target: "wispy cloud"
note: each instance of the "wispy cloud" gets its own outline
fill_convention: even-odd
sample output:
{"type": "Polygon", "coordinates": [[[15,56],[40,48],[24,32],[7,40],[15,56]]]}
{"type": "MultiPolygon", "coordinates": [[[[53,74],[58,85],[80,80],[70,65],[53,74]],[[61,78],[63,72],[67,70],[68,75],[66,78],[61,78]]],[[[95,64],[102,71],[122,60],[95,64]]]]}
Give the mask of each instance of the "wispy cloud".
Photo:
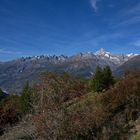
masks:
{"type": "Polygon", "coordinates": [[[133,44],[138,47],[140,47],[140,39],[138,40],[136,40],[133,44]]]}
{"type": "Polygon", "coordinates": [[[139,15],[140,11],[140,2],[134,5],[130,6],[129,5],[129,9],[128,7],[126,8],[121,9],[118,13],[117,17],[113,19],[111,24],[110,25],[111,28],[118,28],[118,29],[122,27],[122,28],[126,28],[126,26],[129,27],[127,26],[134,28],[135,26],[133,25],[137,25],[140,24],[140,13],[139,15]]]}
{"type": "MultiPolygon", "coordinates": [[[[126,34],[122,32],[115,32],[109,33],[99,34],[97,33],[96,35],[95,31],[91,33],[92,35],[93,36],[89,35],[91,36],[86,36],[85,34],[82,36],[77,40],[77,39],[69,44],[69,46],[73,46],[71,47],[76,48],[83,46],[87,46],[91,49],[92,48],[94,49],[103,47],[104,46],[112,45],[112,41],[116,41],[115,42],[119,39],[124,38],[122,37],[126,34]]],[[[115,46],[117,45],[116,43],[115,46]]]]}
{"type": "Polygon", "coordinates": [[[140,22],[140,16],[134,16],[136,17],[129,18],[125,18],[122,20],[118,22],[117,22],[113,25],[111,26],[114,28],[124,27],[132,25],[139,24],[140,22]]]}
{"type": "Polygon", "coordinates": [[[22,54],[22,52],[16,51],[12,51],[8,50],[0,49],[0,54],[6,54],[11,55],[18,54],[22,54]]]}
{"type": "Polygon", "coordinates": [[[90,0],[91,4],[91,5],[93,8],[96,13],[98,9],[97,5],[97,1],[99,0],[90,0]]]}

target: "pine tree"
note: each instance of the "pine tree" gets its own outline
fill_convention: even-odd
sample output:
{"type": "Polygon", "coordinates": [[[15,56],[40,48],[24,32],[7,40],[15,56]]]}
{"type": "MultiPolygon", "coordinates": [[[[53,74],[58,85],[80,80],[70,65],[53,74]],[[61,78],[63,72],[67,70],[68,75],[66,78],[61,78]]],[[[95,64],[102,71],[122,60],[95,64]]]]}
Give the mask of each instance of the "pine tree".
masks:
{"type": "Polygon", "coordinates": [[[112,72],[109,66],[107,65],[103,70],[103,87],[104,89],[108,89],[110,86],[114,84],[114,78],[112,74],[112,72]]]}
{"type": "Polygon", "coordinates": [[[96,68],[95,74],[92,78],[90,82],[91,84],[90,83],[91,89],[94,93],[95,92],[101,92],[103,89],[103,75],[102,70],[98,65],[96,68]]]}
{"type": "Polygon", "coordinates": [[[90,83],[90,90],[94,92],[101,92],[105,89],[107,89],[112,85],[114,84],[114,77],[112,76],[112,72],[109,66],[106,66],[103,70],[98,66],[97,66],[94,76],[91,78],[90,83]]]}
{"type": "Polygon", "coordinates": [[[0,102],[3,98],[3,92],[1,88],[0,89],[0,102]]]}

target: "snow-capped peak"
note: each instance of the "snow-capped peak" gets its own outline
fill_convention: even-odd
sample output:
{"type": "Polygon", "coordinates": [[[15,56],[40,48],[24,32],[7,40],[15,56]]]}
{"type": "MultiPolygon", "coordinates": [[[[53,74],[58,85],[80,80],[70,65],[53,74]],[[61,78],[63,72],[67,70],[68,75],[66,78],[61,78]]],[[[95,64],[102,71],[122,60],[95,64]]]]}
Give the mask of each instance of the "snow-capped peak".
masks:
{"type": "Polygon", "coordinates": [[[109,57],[111,53],[110,52],[106,52],[103,48],[100,49],[94,54],[100,56],[104,56],[109,57]]]}
{"type": "Polygon", "coordinates": [[[131,54],[127,54],[126,56],[131,57],[137,56],[139,54],[129,53],[131,54]]]}
{"type": "Polygon", "coordinates": [[[135,56],[136,56],[136,54],[130,53],[131,54],[122,55],[118,54],[117,56],[117,54],[113,54],[109,52],[107,52],[102,48],[96,52],[95,55],[100,57],[102,59],[111,59],[109,60],[117,64],[121,64],[127,61],[135,56]]]}

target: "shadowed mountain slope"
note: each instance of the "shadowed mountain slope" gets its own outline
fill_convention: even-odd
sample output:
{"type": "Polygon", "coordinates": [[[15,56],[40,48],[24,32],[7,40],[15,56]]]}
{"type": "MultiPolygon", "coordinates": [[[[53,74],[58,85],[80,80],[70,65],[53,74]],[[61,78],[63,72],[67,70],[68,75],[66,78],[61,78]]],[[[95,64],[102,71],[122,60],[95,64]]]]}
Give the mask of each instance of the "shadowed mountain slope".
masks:
{"type": "Polygon", "coordinates": [[[139,55],[137,56],[136,56],[132,58],[120,66],[114,71],[115,75],[120,76],[124,74],[125,72],[130,71],[136,70],[140,70],[140,55],[139,55]]]}

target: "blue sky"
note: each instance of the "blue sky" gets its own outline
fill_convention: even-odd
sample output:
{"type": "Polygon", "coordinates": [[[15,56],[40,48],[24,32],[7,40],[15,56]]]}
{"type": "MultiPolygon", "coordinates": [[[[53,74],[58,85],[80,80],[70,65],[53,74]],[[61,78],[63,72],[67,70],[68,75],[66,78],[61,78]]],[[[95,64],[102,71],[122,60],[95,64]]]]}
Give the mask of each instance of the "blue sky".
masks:
{"type": "Polygon", "coordinates": [[[103,48],[114,53],[140,53],[140,0],[0,0],[0,60],[8,60],[17,58],[23,56],[37,55],[44,54],[53,54],[60,55],[58,54],[72,55],[79,52],[97,51],[99,48],[103,48]]]}

